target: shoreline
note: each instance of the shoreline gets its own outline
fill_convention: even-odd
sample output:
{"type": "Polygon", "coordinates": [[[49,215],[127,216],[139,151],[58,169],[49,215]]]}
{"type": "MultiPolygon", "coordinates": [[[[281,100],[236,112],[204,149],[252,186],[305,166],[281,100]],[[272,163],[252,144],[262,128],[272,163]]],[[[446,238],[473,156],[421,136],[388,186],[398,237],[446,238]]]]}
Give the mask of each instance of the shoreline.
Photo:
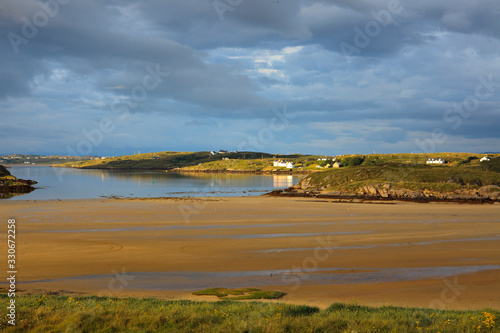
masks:
{"type": "MultiPolygon", "coordinates": [[[[243,286],[282,291],[288,294],[277,302],[314,305],[323,308],[335,302],[357,302],[364,305],[387,305],[428,307],[434,299],[439,299],[447,279],[467,286],[446,308],[500,308],[500,269],[486,269],[500,265],[500,240],[499,205],[469,205],[429,203],[424,212],[421,205],[408,202],[394,202],[389,205],[379,201],[371,204],[331,202],[327,199],[326,198],[239,197],[111,199],[0,201],[0,218],[16,218],[20,242],[20,277],[19,288],[31,292],[38,290],[56,292],[63,290],[90,295],[105,291],[124,296],[153,296],[169,299],[203,299],[189,295],[199,283],[208,283],[206,278],[198,278],[195,272],[244,273],[297,269],[290,275],[259,275],[255,278],[238,278],[243,286]],[[454,266],[457,274],[414,279],[370,281],[371,277],[395,271],[387,276],[398,276],[406,270],[423,271],[449,269],[454,266]],[[168,272],[192,272],[193,285],[186,291],[170,289],[165,283],[183,282],[170,276],[168,272]],[[107,289],[114,276],[124,273],[136,278],[118,291],[107,289]],[[332,281],[323,283],[321,270],[327,270],[332,281]],[[269,285],[268,279],[281,279],[277,285],[269,285]],[[166,273],[163,278],[151,278],[166,273]],[[100,280],[91,276],[103,276],[100,280]]],[[[217,283],[228,288],[234,281],[223,278],[217,283]]]]}
{"type": "Polygon", "coordinates": [[[216,169],[191,170],[187,170],[176,168],[167,169],[161,168],[155,169],[157,168],[98,168],[76,167],[56,165],[45,165],[50,167],[59,168],[65,168],[85,170],[103,170],[130,171],[134,170],[141,171],[155,171],[164,172],[187,173],[212,173],[217,174],[221,173],[234,174],[261,174],[284,175],[307,175],[312,173],[319,172],[319,170],[298,170],[294,171],[282,170],[274,170],[270,171],[262,170],[255,171],[251,170],[238,170],[216,169]]]}
{"type": "Polygon", "coordinates": [[[261,174],[284,175],[306,175],[319,171],[313,170],[303,170],[291,171],[281,170],[265,171],[259,170],[261,171],[241,170],[214,169],[192,170],[173,169],[169,170],[166,170],[166,172],[190,173],[212,173],[219,174],[217,173],[240,174],[261,174]]]}
{"type": "Polygon", "coordinates": [[[296,192],[289,189],[283,190],[275,190],[263,196],[278,197],[305,198],[310,198],[325,199],[337,202],[352,203],[387,202],[385,203],[398,202],[425,203],[442,203],[465,204],[475,205],[500,203],[500,201],[487,198],[468,198],[464,197],[448,198],[428,197],[422,196],[413,198],[403,197],[385,197],[379,196],[361,195],[353,193],[336,194],[332,194],[312,192],[307,193],[303,192],[296,192]]]}

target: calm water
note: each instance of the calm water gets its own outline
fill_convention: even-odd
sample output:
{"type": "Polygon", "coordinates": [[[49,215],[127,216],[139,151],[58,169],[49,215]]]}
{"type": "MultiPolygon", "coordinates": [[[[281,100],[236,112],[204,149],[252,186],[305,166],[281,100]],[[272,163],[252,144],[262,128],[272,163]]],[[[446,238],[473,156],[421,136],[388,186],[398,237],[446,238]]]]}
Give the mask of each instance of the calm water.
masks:
{"type": "Polygon", "coordinates": [[[75,199],[96,198],[109,196],[130,197],[158,197],[205,196],[241,196],[258,195],[272,191],[273,189],[286,188],[297,183],[302,176],[293,176],[222,174],[183,174],[160,171],[120,171],[98,170],[85,170],[62,168],[53,168],[46,166],[14,166],[9,169],[11,174],[21,179],[28,179],[37,181],[36,190],[28,194],[17,196],[7,200],[75,199]]]}

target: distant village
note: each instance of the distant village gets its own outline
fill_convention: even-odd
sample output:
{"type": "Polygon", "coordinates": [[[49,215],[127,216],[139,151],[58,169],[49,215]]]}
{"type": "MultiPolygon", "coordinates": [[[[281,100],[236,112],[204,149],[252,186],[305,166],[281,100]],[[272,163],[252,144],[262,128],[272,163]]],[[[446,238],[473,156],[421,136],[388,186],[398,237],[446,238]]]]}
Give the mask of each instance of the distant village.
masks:
{"type": "MultiPolygon", "coordinates": [[[[326,169],[331,168],[340,168],[344,166],[336,157],[330,156],[326,156],[317,158],[318,165],[316,165],[316,168],[322,168],[326,169]]],[[[292,160],[279,159],[274,156],[273,167],[280,167],[288,169],[294,169],[298,167],[304,167],[303,163],[297,163],[292,160]]],[[[425,163],[428,165],[444,165],[450,163],[443,158],[428,158],[425,163]]],[[[227,150],[221,150],[217,151],[213,150],[210,153],[211,156],[222,154],[227,154],[230,152],[227,150]]],[[[480,162],[490,161],[489,157],[485,156],[480,159],[480,162]]],[[[224,156],[223,160],[228,160],[230,159],[224,156]]],[[[234,151],[234,153],[238,153],[238,151],[234,151]]]]}
{"type": "Polygon", "coordinates": [[[93,156],[73,156],[51,155],[43,156],[45,155],[20,154],[11,154],[7,155],[0,156],[0,163],[11,164],[20,164],[33,165],[40,164],[61,163],[73,161],[87,160],[94,159],[101,159],[101,157],[93,156]]]}
{"type": "MultiPolygon", "coordinates": [[[[23,154],[11,154],[9,155],[0,155],[0,163],[7,164],[23,164],[27,165],[46,164],[51,164],[87,160],[103,160],[111,157],[105,156],[101,157],[97,156],[74,156],[52,155],[45,156],[41,155],[23,154]]],[[[290,160],[286,159],[281,159],[275,156],[274,157],[273,166],[288,169],[302,168],[308,166],[324,169],[333,168],[340,168],[344,166],[337,157],[331,156],[315,157],[316,161],[309,158],[306,162],[295,159],[290,160]]],[[[436,158],[429,158],[424,162],[428,165],[444,165],[450,163],[443,158],[438,157],[436,158]]],[[[232,152],[223,149],[216,151],[214,150],[210,151],[210,156],[224,155],[232,153],[246,153],[244,152],[232,151],[232,152]]],[[[481,162],[491,161],[487,155],[482,157],[473,157],[473,159],[477,159],[481,162]]],[[[150,158],[153,159],[161,159],[157,155],[150,158]]],[[[221,160],[229,160],[229,157],[224,156],[221,160]]],[[[353,157],[357,155],[349,155],[353,157]]]]}

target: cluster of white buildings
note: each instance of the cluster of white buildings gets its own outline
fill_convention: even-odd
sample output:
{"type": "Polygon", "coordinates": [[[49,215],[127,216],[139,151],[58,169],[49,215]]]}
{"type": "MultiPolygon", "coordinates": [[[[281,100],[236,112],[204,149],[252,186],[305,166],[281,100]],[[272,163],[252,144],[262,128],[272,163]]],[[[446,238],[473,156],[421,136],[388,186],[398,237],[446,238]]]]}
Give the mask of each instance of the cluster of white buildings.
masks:
{"type": "Polygon", "coordinates": [[[428,160],[427,158],[426,164],[436,164],[440,165],[445,164],[445,160],[441,158],[429,158],[428,160]]]}
{"type": "Polygon", "coordinates": [[[225,154],[229,152],[226,150],[220,150],[218,152],[214,151],[211,151],[210,154],[212,156],[219,154],[225,154]]]}
{"type": "Polygon", "coordinates": [[[337,161],[336,160],[336,158],[335,157],[331,157],[325,156],[321,158],[316,159],[318,160],[316,161],[324,161],[331,160],[333,162],[337,161]]]}
{"type": "MultiPolygon", "coordinates": [[[[429,158],[428,160],[427,158],[426,164],[433,164],[442,165],[446,163],[446,161],[442,158],[429,158]]],[[[486,156],[485,156],[480,159],[480,162],[489,161],[491,159],[486,156]]]]}
{"type": "Polygon", "coordinates": [[[287,168],[292,169],[296,166],[295,165],[293,162],[282,160],[276,160],[273,162],[273,166],[276,167],[283,167],[287,168]]]}

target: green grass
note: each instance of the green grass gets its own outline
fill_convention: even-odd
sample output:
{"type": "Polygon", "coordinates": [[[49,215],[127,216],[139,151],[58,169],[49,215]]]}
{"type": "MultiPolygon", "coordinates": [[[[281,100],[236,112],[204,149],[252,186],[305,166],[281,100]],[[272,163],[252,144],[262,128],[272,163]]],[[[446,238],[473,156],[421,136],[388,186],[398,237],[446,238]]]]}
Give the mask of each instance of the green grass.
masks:
{"type": "MultiPolygon", "coordinates": [[[[165,170],[177,168],[194,167],[206,164],[208,168],[219,168],[213,166],[225,161],[222,159],[227,158],[233,161],[240,160],[242,166],[246,165],[252,167],[248,170],[257,170],[269,165],[268,161],[273,159],[273,155],[265,153],[251,152],[235,152],[223,154],[218,154],[213,156],[208,152],[159,152],[116,157],[102,160],[95,160],[60,164],[59,166],[80,168],[87,169],[137,169],[160,170],[165,170]]],[[[282,157],[291,159],[300,157],[302,155],[277,155],[278,159],[282,157]]]]}
{"type": "MultiPolygon", "coordinates": [[[[302,170],[315,171],[324,170],[316,167],[326,162],[317,160],[321,155],[304,155],[298,154],[284,155],[255,152],[232,152],[224,154],[217,154],[213,156],[208,152],[172,152],[166,151],[115,157],[111,158],[65,163],[59,166],[95,169],[135,169],[166,170],[178,168],[183,168],[187,171],[197,170],[202,171],[239,171],[262,172],[287,169],[273,167],[273,162],[275,158],[293,161],[297,167],[303,167],[302,170]]],[[[448,166],[476,167],[480,165],[479,158],[484,156],[480,154],[462,153],[404,154],[391,154],[347,155],[337,156],[337,160],[342,161],[347,164],[353,161],[361,161],[361,166],[370,166],[383,165],[390,162],[408,164],[425,164],[426,158],[443,158],[449,162],[448,166]]],[[[492,158],[498,155],[488,154],[492,158]]]]}
{"type": "Polygon", "coordinates": [[[374,185],[378,184],[389,183],[395,188],[402,188],[412,190],[422,190],[426,189],[443,193],[466,189],[477,189],[482,186],[489,185],[500,185],[500,173],[487,171],[479,167],[457,167],[442,165],[444,166],[432,166],[417,164],[407,164],[385,163],[384,164],[369,166],[363,165],[330,170],[309,175],[302,180],[302,182],[309,182],[309,189],[322,188],[332,190],[347,191],[354,192],[358,189],[368,185],[374,185]]]}
{"type": "Polygon", "coordinates": [[[424,164],[428,158],[442,158],[447,162],[449,162],[448,166],[456,166],[459,164],[466,166],[478,166],[485,162],[479,162],[479,159],[484,156],[489,156],[491,159],[499,156],[498,154],[488,154],[466,153],[455,153],[441,152],[439,153],[420,153],[412,154],[408,153],[392,154],[388,154],[350,155],[344,155],[336,157],[341,160],[350,159],[357,157],[361,158],[363,161],[361,165],[367,166],[374,165],[382,165],[390,162],[400,164],[424,164]]]}
{"type": "MultiPolygon", "coordinates": [[[[498,310],[468,311],[440,310],[386,306],[382,307],[371,307],[336,303],[324,310],[309,306],[251,301],[247,302],[231,301],[207,302],[183,301],[169,301],[156,299],[83,297],[51,296],[32,295],[16,297],[17,326],[8,326],[5,319],[7,312],[6,306],[0,307],[0,330],[4,332],[190,332],[388,332],[444,332],[499,332],[496,321],[500,314],[498,310]]],[[[1,303],[6,304],[8,299],[5,295],[0,295],[1,303]]]]}
{"type": "Polygon", "coordinates": [[[220,298],[235,300],[240,300],[263,299],[277,299],[282,297],[287,294],[279,291],[262,291],[258,289],[252,288],[231,289],[223,288],[211,288],[199,291],[193,292],[192,295],[203,296],[216,296],[220,298]],[[229,295],[237,297],[226,297],[229,295]]]}
{"type": "Polygon", "coordinates": [[[500,173],[500,157],[495,157],[497,158],[494,158],[489,161],[481,162],[481,167],[483,170],[500,173]]]}

